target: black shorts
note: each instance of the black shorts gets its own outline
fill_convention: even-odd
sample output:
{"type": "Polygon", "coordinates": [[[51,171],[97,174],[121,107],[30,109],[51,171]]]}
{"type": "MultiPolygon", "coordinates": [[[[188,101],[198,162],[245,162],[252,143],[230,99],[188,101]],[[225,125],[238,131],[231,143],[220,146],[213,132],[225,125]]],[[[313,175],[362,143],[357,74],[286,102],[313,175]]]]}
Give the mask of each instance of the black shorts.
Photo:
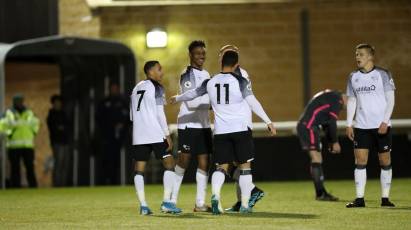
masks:
{"type": "Polygon", "coordinates": [[[392,147],[392,138],[391,129],[389,126],[386,134],[378,134],[378,129],[364,129],[354,128],[354,148],[357,149],[370,149],[373,147],[377,147],[378,154],[379,153],[381,153],[390,152],[392,147]]]}
{"type": "Polygon", "coordinates": [[[254,146],[252,136],[252,130],[237,132],[233,133],[221,134],[214,135],[214,162],[219,165],[233,162],[237,162],[241,164],[243,163],[250,162],[254,159],[254,146]]]}
{"type": "Polygon", "coordinates": [[[167,152],[168,144],[166,140],[163,142],[147,144],[135,145],[134,144],[132,154],[132,158],[137,161],[148,161],[150,158],[152,151],[157,159],[163,159],[169,156],[172,156],[171,152],[167,152]]]}
{"type": "Polygon", "coordinates": [[[304,125],[302,123],[298,123],[297,128],[297,132],[300,142],[302,149],[305,151],[315,150],[316,151],[321,152],[321,147],[320,130],[318,127],[314,126],[309,129],[304,125]]]}
{"type": "Polygon", "coordinates": [[[185,129],[178,129],[178,151],[184,153],[188,153],[193,155],[206,154],[210,154],[212,151],[212,133],[211,128],[187,128],[185,129]]]}

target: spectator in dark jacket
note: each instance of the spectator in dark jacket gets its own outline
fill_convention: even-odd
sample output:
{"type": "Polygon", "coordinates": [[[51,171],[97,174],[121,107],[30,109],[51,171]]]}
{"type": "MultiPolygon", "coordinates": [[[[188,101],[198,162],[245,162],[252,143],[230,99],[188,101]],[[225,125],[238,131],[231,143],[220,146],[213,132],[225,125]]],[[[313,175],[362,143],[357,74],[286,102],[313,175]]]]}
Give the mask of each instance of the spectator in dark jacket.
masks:
{"type": "Polygon", "coordinates": [[[96,115],[97,123],[99,129],[101,133],[102,149],[103,154],[102,157],[102,181],[99,183],[112,185],[115,184],[119,184],[120,166],[120,159],[121,149],[124,143],[124,138],[127,131],[127,127],[129,120],[129,105],[128,101],[120,92],[119,86],[113,83],[110,87],[110,94],[99,103],[96,115]]]}
{"type": "Polygon", "coordinates": [[[53,95],[51,98],[52,107],[49,111],[47,119],[47,123],[50,137],[50,141],[52,148],[54,160],[53,178],[53,185],[57,187],[62,186],[66,186],[68,182],[68,176],[70,169],[70,159],[69,140],[70,123],[63,109],[63,101],[60,95],[53,95]]]}

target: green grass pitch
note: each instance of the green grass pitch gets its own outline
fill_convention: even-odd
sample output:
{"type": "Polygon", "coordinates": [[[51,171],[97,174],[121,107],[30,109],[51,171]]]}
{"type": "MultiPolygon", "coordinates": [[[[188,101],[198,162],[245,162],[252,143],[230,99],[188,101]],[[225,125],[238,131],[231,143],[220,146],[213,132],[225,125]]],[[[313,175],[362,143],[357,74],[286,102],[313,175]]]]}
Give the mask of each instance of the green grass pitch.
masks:
{"type": "MultiPolygon", "coordinates": [[[[329,191],[339,197],[342,201],[336,202],[322,202],[314,200],[312,183],[308,181],[296,182],[278,182],[256,183],[265,191],[266,196],[257,204],[252,214],[224,214],[218,217],[207,213],[192,213],[195,197],[195,184],[184,184],[181,189],[179,205],[185,212],[179,216],[162,214],[158,211],[163,191],[161,185],[146,185],[146,199],[154,212],[153,216],[142,216],[138,214],[139,207],[133,186],[111,187],[41,189],[35,190],[29,189],[0,191],[0,229],[60,229],[64,228],[73,229],[83,228],[100,229],[160,229],[164,230],[179,229],[294,229],[302,230],[339,229],[380,229],[384,230],[393,229],[411,229],[411,179],[394,179],[391,194],[391,200],[398,206],[394,208],[379,208],[380,196],[380,189],[379,180],[369,180],[366,189],[366,208],[358,209],[345,209],[345,203],[354,199],[354,181],[327,181],[326,185],[329,191]]],[[[222,197],[223,208],[229,207],[235,200],[235,189],[234,184],[228,183],[223,186],[222,197]]]]}

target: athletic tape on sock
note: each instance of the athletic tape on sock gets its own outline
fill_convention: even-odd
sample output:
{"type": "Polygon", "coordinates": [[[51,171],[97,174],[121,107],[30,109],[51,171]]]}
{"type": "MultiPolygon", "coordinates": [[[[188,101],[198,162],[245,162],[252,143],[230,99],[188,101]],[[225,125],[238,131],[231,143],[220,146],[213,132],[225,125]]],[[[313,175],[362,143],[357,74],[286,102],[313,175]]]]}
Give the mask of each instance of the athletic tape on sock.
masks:
{"type": "Polygon", "coordinates": [[[240,170],[240,175],[251,175],[252,173],[251,169],[244,169],[240,170]]]}
{"type": "Polygon", "coordinates": [[[138,171],[133,172],[136,174],[134,175],[140,175],[144,177],[144,172],[138,171]]]}
{"type": "Polygon", "coordinates": [[[381,169],[384,170],[388,170],[392,169],[392,165],[388,165],[386,166],[381,166],[381,169]]]}
{"type": "Polygon", "coordinates": [[[356,167],[356,169],[366,169],[366,165],[361,165],[357,164],[356,167]]]}

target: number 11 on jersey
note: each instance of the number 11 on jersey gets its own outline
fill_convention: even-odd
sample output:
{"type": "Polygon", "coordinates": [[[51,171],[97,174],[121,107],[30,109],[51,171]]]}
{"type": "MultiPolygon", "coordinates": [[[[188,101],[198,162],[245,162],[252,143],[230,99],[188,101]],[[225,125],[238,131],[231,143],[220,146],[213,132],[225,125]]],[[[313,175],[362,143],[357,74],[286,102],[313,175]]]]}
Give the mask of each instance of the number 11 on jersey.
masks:
{"type": "MultiPolygon", "coordinates": [[[[223,86],[225,89],[225,104],[229,104],[229,84],[223,84],[223,86]]],[[[220,91],[221,85],[219,84],[215,84],[215,86],[217,89],[217,104],[220,104],[220,95],[221,95],[220,91]]]]}

